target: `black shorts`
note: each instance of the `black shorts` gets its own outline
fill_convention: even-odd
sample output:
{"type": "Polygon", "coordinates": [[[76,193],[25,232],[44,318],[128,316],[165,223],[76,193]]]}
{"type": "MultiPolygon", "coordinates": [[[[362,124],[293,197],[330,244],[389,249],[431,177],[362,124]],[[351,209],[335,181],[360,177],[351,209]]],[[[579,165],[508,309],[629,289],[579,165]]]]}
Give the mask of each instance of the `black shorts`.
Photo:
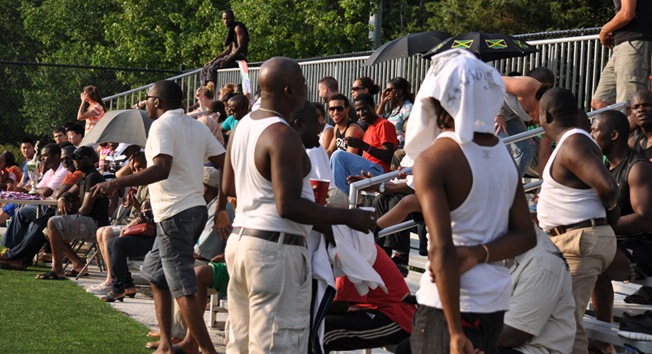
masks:
{"type": "Polygon", "coordinates": [[[647,235],[645,236],[636,236],[618,240],[617,246],[627,257],[630,263],[631,264],[635,265],[636,273],[642,278],[652,276],[652,235],[647,235]]]}

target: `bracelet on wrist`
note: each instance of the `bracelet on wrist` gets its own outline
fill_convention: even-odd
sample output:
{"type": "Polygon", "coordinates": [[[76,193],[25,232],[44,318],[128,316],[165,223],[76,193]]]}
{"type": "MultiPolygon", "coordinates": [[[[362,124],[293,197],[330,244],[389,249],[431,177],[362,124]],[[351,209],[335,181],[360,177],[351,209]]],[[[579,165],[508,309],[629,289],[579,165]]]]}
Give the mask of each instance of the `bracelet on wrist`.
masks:
{"type": "Polygon", "coordinates": [[[482,248],[483,247],[486,252],[486,256],[484,260],[484,263],[487,263],[489,259],[490,255],[489,249],[488,248],[485,244],[481,244],[482,248]]]}
{"type": "Polygon", "coordinates": [[[615,203],[613,203],[615,204],[607,209],[608,211],[612,211],[614,209],[618,206],[617,202],[615,203]]]}

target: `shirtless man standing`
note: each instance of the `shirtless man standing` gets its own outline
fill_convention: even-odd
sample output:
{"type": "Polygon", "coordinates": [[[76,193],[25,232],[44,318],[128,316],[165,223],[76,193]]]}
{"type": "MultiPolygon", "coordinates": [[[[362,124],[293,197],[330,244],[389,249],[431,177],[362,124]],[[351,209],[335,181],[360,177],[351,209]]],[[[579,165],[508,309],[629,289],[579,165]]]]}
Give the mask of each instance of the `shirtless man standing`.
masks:
{"type": "Polygon", "coordinates": [[[538,218],[540,227],[549,234],[555,244],[565,256],[569,265],[572,277],[577,331],[572,354],[586,354],[588,350],[588,339],[583,326],[583,317],[598,276],[604,272],[612,261],[616,252],[616,238],[612,227],[618,220],[620,209],[617,203],[618,185],[602,162],[602,150],[585,130],[580,128],[576,99],[571,91],[561,88],[552,88],[541,97],[539,117],[545,132],[557,145],[547,163],[542,176],[543,180],[538,205],[538,218]]]}
{"type": "Polygon", "coordinates": [[[309,181],[311,166],[302,144],[300,136],[288,123],[293,113],[305,105],[305,79],[298,64],[292,59],[276,57],[265,62],[260,70],[261,108],[242,118],[232,135],[227,151],[222,188],[223,195],[239,198],[233,231],[228,240],[225,255],[230,281],[228,286],[230,329],[229,341],[226,348],[227,353],[302,353],[307,351],[310,323],[311,281],[310,257],[306,247],[306,237],[314,224],[316,228],[336,224],[345,224],[354,229],[364,232],[375,229],[375,214],[364,211],[322,207],[314,202],[314,194],[309,181]]]}

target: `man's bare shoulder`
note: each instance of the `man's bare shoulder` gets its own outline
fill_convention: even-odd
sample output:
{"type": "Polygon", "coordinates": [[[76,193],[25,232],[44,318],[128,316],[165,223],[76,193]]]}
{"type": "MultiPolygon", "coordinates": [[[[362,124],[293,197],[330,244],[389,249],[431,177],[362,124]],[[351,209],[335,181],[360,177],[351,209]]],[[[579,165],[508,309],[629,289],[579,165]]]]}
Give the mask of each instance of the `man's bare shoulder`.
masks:
{"type": "Polygon", "coordinates": [[[354,123],[349,126],[346,131],[345,134],[346,137],[353,136],[361,136],[365,133],[364,132],[360,125],[356,123],[354,123]]]}
{"type": "Polygon", "coordinates": [[[640,186],[646,185],[647,186],[652,186],[652,163],[645,160],[641,160],[634,163],[631,168],[628,177],[628,181],[631,187],[635,185],[640,186]]]}
{"type": "Polygon", "coordinates": [[[264,130],[260,136],[258,145],[263,145],[275,149],[294,149],[299,148],[303,149],[303,147],[300,136],[297,131],[288,125],[281,122],[272,124],[264,130]]]}
{"type": "Polygon", "coordinates": [[[592,154],[600,157],[602,156],[602,152],[599,146],[589,137],[581,133],[577,133],[567,137],[564,142],[561,146],[560,153],[562,153],[566,156],[575,159],[580,159],[586,157],[587,154],[592,154]]]}

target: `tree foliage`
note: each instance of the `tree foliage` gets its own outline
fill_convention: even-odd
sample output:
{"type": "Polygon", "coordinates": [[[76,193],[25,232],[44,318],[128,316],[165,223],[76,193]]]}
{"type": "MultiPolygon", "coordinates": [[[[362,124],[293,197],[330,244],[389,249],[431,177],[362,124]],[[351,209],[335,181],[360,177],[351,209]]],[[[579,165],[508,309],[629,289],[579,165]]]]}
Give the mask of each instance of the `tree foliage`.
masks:
{"type": "MultiPolygon", "coordinates": [[[[369,50],[369,15],[378,9],[381,0],[184,0],[108,0],[96,1],[74,0],[1,0],[0,8],[0,58],[5,60],[177,70],[181,64],[188,68],[199,68],[224,49],[223,43],[227,31],[220,20],[223,10],[230,8],[235,12],[236,20],[244,22],[248,27],[251,39],[248,61],[261,61],[276,55],[302,58],[369,50]]],[[[408,34],[433,29],[459,34],[471,31],[498,32],[512,34],[596,26],[601,25],[613,15],[613,4],[607,0],[383,0],[382,42],[408,34]]],[[[79,94],[84,86],[94,84],[107,96],[134,86],[139,86],[170,75],[164,74],[157,76],[141,73],[3,65],[0,71],[0,120],[5,128],[0,131],[0,142],[6,142],[13,129],[21,133],[10,138],[15,142],[26,132],[48,137],[53,126],[75,119],[79,103],[79,94]]]]}

